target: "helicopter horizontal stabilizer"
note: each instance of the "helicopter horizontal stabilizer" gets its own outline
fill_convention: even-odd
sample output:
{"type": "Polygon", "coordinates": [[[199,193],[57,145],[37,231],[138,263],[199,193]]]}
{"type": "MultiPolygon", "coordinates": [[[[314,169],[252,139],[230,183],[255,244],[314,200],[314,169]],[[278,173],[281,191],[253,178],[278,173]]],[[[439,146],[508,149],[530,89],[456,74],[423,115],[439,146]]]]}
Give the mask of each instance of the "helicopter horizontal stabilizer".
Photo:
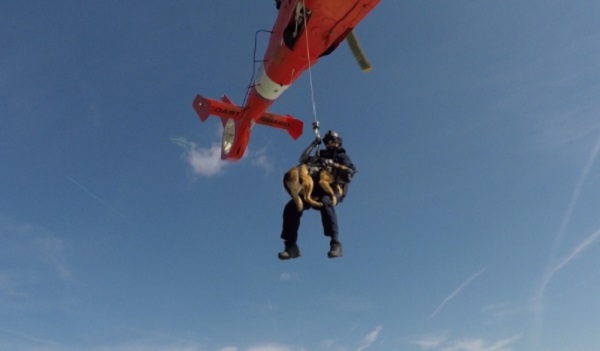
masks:
{"type": "Polygon", "coordinates": [[[303,133],[303,122],[289,115],[278,115],[267,112],[260,116],[256,121],[257,124],[259,124],[286,130],[289,134],[294,140],[298,139],[303,133]]]}
{"type": "MultiPolygon", "coordinates": [[[[234,104],[227,96],[223,96],[220,101],[207,98],[197,95],[194,101],[193,106],[200,119],[204,122],[211,115],[220,117],[224,127],[228,119],[240,120],[244,117],[244,109],[234,104]]],[[[289,115],[279,115],[267,112],[261,115],[257,118],[253,119],[255,123],[275,128],[286,130],[291,137],[295,140],[301,136],[303,132],[303,122],[289,115]]]]}

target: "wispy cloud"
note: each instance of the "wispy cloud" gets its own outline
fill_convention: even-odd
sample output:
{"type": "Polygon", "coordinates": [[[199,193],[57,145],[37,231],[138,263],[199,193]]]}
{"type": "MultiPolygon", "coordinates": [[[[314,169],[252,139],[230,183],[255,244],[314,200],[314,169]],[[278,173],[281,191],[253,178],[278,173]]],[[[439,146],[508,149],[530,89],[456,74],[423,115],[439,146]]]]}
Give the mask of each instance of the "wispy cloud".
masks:
{"type": "Polygon", "coordinates": [[[460,339],[452,342],[440,348],[440,350],[445,351],[513,351],[512,345],[521,338],[522,334],[518,334],[509,338],[500,340],[492,343],[482,339],[460,339]]]}
{"type": "Polygon", "coordinates": [[[433,336],[426,336],[410,343],[418,346],[423,350],[456,351],[513,351],[512,345],[522,337],[522,334],[518,334],[507,338],[492,342],[479,338],[461,338],[452,340],[448,340],[447,333],[433,336]]]}
{"type": "Polygon", "coordinates": [[[53,236],[44,237],[36,238],[33,243],[39,254],[40,259],[44,262],[54,267],[59,275],[62,279],[70,279],[72,275],[70,270],[66,263],[65,248],[65,244],[63,240],[53,236]]]}
{"type": "Polygon", "coordinates": [[[172,142],[178,145],[184,149],[182,157],[191,168],[195,174],[202,176],[213,176],[222,173],[227,165],[226,161],[221,160],[221,153],[220,146],[214,142],[210,148],[199,148],[196,143],[188,141],[186,138],[180,137],[178,138],[171,138],[172,142]]]}
{"type": "MultiPolygon", "coordinates": [[[[322,340],[319,344],[319,348],[321,349],[325,349],[325,350],[334,348],[336,344],[336,342],[332,339],[324,339],[326,340],[322,340]]],[[[338,349],[339,351],[339,348],[338,349]]]]}
{"type": "MultiPolygon", "coordinates": [[[[171,138],[171,141],[182,148],[184,152],[181,157],[191,168],[194,174],[206,177],[214,176],[222,173],[231,163],[221,159],[221,146],[217,143],[213,143],[211,147],[205,148],[199,147],[197,144],[182,137],[177,138],[171,138]]],[[[262,169],[269,175],[274,169],[273,160],[268,156],[266,147],[253,151],[249,146],[242,160],[247,159],[251,160],[252,165],[262,169]]]]}
{"type": "Polygon", "coordinates": [[[464,289],[475,279],[480,275],[487,269],[485,268],[470,276],[466,281],[465,281],[449,295],[447,296],[434,312],[430,315],[430,319],[436,316],[446,304],[455,297],[464,289]]]}
{"type": "Polygon", "coordinates": [[[354,295],[336,294],[332,294],[324,297],[327,304],[330,308],[334,309],[340,313],[372,313],[375,308],[375,303],[371,299],[359,297],[354,295]]]}
{"type": "Polygon", "coordinates": [[[275,343],[267,343],[265,344],[261,344],[253,346],[250,347],[245,350],[247,351],[306,351],[306,349],[300,347],[283,345],[275,343]]]}
{"type": "Polygon", "coordinates": [[[53,271],[62,280],[68,280],[72,278],[71,270],[68,264],[67,253],[67,243],[62,239],[43,229],[27,223],[19,224],[6,218],[0,218],[0,240],[2,244],[0,248],[0,258],[12,264],[10,270],[5,267],[0,269],[0,289],[6,296],[27,296],[26,286],[35,283],[27,280],[28,275],[22,274],[26,267],[31,268],[45,272],[41,276],[50,277],[54,276],[48,273],[53,271]]]}
{"type": "MultiPolygon", "coordinates": [[[[269,342],[261,343],[247,347],[229,346],[218,348],[208,348],[193,340],[179,340],[175,341],[157,340],[134,340],[121,343],[101,345],[95,345],[85,348],[78,348],[82,351],[183,351],[203,351],[213,349],[220,351],[307,351],[307,349],[297,346],[280,344],[269,342]]],[[[70,351],[75,349],[66,345],[62,345],[51,341],[42,339],[15,331],[0,328],[0,335],[5,334],[18,338],[18,341],[2,343],[3,346],[9,345],[15,349],[24,350],[53,351],[70,351]]]]}
{"type": "Polygon", "coordinates": [[[438,347],[444,343],[448,339],[447,333],[444,333],[436,335],[427,335],[422,337],[410,343],[418,346],[424,350],[434,349],[438,347]]]}
{"type": "Polygon", "coordinates": [[[44,339],[28,334],[17,331],[12,329],[0,328],[0,333],[7,334],[22,340],[25,340],[34,344],[39,345],[43,345],[47,347],[51,347],[56,350],[61,345],[51,340],[44,339]]]}
{"type": "Polygon", "coordinates": [[[377,326],[377,327],[363,338],[360,345],[357,350],[358,351],[362,351],[366,349],[372,345],[378,338],[382,328],[381,326],[377,326]]]}
{"type": "Polygon", "coordinates": [[[279,277],[280,281],[296,281],[300,280],[300,277],[298,273],[294,272],[282,272],[279,277]]]}
{"type": "Polygon", "coordinates": [[[7,273],[0,272],[0,292],[1,292],[7,295],[10,295],[14,294],[12,285],[11,278],[7,273]]]}
{"type": "Polygon", "coordinates": [[[519,308],[515,306],[510,303],[498,303],[485,306],[481,311],[481,312],[487,319],[486,323],[495,323],[504,320],[509,317],[517,315],[521,312],[519,308]]]}
{"type": "Polygon", "coordinates": [[[163,344],[159,343],[153,344],[150,342],[132,342],[118,345],[102,346],[93,347],[89,349],[85,349],[82,351],[153,351],[201,351],[206,350],[199,345],[195,342],[180,342],[173,344],[163,344]]]}
{"type": "Polygon", "coordinates": [[[267,175],[273,171],[273,160],[269,159],[267,155],[266,148],[262,148],[257,151],[252,153],[252,164],[266,171],[267,175]]]}
{"type": "MultiPolygon", "coordinates": [[[[193,341],[185,341],[181,340],[173,344],[167,344],[159,342],[153,343],[145,341],[143,342],[133,342],[115,346],[94,348],[88,351],[137,351],[141,350],[148,351],[201,351],[209,349],[204,347],[193,341]]],[[[305,351],[307,350],[301,347],[269,342],[265,342],[247,347],[242,347],[231,345],[217,349],[220,351],[300,351],[305,351]]]]}

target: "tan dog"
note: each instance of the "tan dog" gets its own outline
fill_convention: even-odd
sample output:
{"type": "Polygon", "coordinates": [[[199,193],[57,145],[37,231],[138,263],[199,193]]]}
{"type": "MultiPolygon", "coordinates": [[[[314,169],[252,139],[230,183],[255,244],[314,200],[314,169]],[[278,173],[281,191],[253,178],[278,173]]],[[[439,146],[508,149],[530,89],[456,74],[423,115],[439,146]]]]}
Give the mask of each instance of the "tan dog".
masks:
{"type": "MultiPolygon", "coordinates": [[[[314,187],[314,183],[312,178],[309,173],[309,167],[305,164],[301,164],[292,168],[284,174],[283,184],[286,189],[292,198],[299,212],[303,211],[304,207],[302,199],[315,208],[320,208],[323,204],[317,201],[311,197],[314,187]]],[[[335,183],[338,194],[342,195],[343,188],[337,184],[335,174],[337,169],[344,170],[349,170],[348,167],[335,163],[330,163],[329,166],[322,168],[319,173],[319,184],[324,191],[331,196],[333,206],[337,205],[337,199],[334,191],[331,185],[335,183]]]]}
{"type": "Polygon", "coordinates": [[[304,164],[301,164],[293,167],[284,174],[283,182],[285,188],[296,205],[299,212],[303,211],[304,207],[302,199],[312,206],[317,207],[322,206],[322,203],[318,202],[311,197],[314,186],[313,180],[309,173],[308,165],[304,164]]]}

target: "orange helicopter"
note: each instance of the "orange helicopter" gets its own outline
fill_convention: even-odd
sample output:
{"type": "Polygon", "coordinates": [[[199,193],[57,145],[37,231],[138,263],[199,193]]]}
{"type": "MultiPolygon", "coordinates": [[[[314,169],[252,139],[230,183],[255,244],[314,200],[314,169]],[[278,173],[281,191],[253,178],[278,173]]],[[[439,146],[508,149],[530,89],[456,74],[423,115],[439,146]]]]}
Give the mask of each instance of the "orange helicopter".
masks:
{"type": "Polygon", "coordinates": [[[264,58],[251,87],[244,106],[237,106],[225,95],[219,101],[197,95],[193,103],[195,111],[203,122],[211,115],[219,116],[224,126],[221,149],[221,160],[236,161],[243,157],[249,142],[251,130],[255,123],[286,130],[294,140],[300,137],[303,131],[303,122],[289,115],[281,115],[265,112],[273,103],[307,68],[316,63],[318,59],[333,52],[343,40],[347,40],[351,50],[363,71],[369,71],[371,67],[360,47],[353,32],[354,28],[381,0],[275,0],[279,12],[271,33],[267,49],[264,58]]]}

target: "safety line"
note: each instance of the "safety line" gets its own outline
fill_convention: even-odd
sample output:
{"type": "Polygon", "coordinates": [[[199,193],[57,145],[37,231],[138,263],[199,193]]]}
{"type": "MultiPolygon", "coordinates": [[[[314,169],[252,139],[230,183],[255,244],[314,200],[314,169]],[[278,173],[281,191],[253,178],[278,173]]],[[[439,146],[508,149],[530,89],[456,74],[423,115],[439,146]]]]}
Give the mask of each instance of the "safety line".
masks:
{"type": "Polygon", "coordinates": [[[312,108],[314,123],[319,124],[317,117],[316,105],[312,75],[312,69],[310,51],[309,45],[308,34],[307,16],[306,7],[304,1],[301,1],[303,6],[304,18],[303,17],[304,23],[304,27],[306,47],[308,62],[308,66],[309,80],[311,95],[312,108]]]}

